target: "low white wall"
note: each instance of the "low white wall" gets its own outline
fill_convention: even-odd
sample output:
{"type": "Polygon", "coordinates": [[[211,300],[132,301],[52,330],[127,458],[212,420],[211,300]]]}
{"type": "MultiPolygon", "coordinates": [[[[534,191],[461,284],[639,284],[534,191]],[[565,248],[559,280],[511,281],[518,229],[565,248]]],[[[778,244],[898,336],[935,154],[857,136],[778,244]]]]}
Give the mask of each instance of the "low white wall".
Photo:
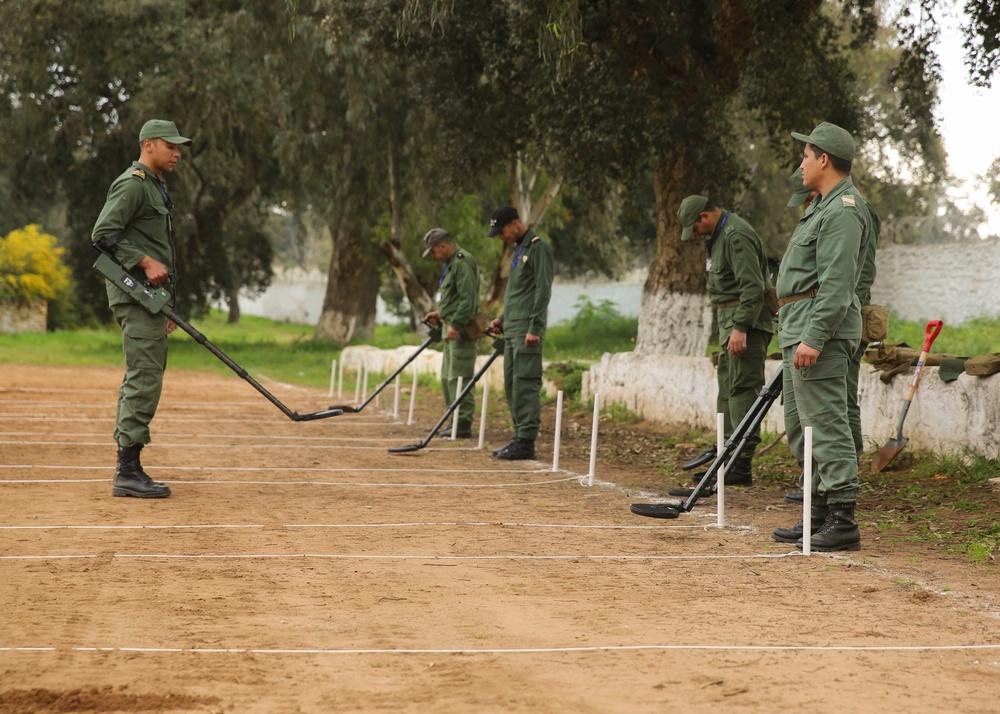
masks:
{"type": "MultiPolygon", "coordinates": [[[[383,379],[396,370],[417,351],[418,346],[409,346],[399,347],[393,350],[384,350],[371,346],[364,345],[345,347],[341,353],[345,379],[354,378],[366,363],[370,375],[381,374],[383,379]]],[[[407,386],[412,383],[412,377],[414,370],[419,374],[429,374],[437,378],[441,375],[442,351],[427,347],[417,357],[400,375],[401,386],[407,386]]],[[[503,357],[501,354],[477,383],[480,387],[487,383],[491,391],[503,390],[503,357]]],[[[480,370],[488,359],[488,355],[478,355],[476,363],[476,371],[480,370]]],[[[376,381],[369,379],[369,388],[373,389],[382,380],[376,381]]]]}
{"type": "MultiPolygon", "coordinates": [[[[600,393],[602,404],[619,403],[649,420],[670,425],[683,425],[714,432],[717,392],[715,371],[708,358],[608,353],[583,376],[584,398],[600,393]]],[[[959,453],[967,450],[992,458],[1000,455],[1000,378],[962,375],[956,381],[945,383],[938,377],[938,367],[926,367],[903,428],[903,434],[908,440],[907,449],[959,453]]],[[[862,429],[867,447],[877,449],[896,434],[903,401],[907,393],[909,376],[898,374],[889,386],[879,380],[880,373],[863,363],[859,388],[862,408],[862,429]]],[[[783,412],[780,401],[774,404],[765,419],[764,429],[775,434],[784,431],[783,412]]],[[[768,360],[765,371],[768,380],[781,362],[768,360]]]]}

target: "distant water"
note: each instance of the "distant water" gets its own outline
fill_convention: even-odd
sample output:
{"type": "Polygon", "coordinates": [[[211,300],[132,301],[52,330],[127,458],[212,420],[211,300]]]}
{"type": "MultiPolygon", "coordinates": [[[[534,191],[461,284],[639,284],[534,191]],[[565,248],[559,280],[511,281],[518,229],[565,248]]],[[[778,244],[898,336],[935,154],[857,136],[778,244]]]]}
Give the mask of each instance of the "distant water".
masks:
{"type": "MultiPolygon", "coordinates": [[[[276,282],[260,296],[252,299],[241,297],[240,304],[242,314],[258,316],[298,323],[315,324],[319,318],[325,293],[325,282],[314,280],[304,280],[293,282],[276,282]]],[[[622,316],[638,317],[643,287],[642,283],[626,282],[618,283],[608,282],[572,283],[556,282],[553,287],[549,313],[549,325],[569,321],[578,311],[577,302],[585,296],[595,306],[606,300],[610,301],[622,316]]],[[[377,306],[376,321],[381,324],[395,323],[398,319],[391,315],[380,297],[377,306]]]]}

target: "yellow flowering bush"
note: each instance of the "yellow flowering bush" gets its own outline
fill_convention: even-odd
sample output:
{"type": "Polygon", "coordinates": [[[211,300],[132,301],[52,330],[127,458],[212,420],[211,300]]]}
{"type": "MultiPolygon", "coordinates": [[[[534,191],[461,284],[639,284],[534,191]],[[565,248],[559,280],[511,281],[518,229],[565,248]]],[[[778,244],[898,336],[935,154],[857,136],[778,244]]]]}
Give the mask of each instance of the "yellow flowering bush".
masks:
{"type": "Polygon", "coordinates": [[[55,236],[41,232],[38,225],[33,224],[11,232],[6,237],[0,238],[0,298],[20,300],[52,300],[67,288],[71,271],[61,262],[65,249],[57,247],[57,240],[55,236]]]}

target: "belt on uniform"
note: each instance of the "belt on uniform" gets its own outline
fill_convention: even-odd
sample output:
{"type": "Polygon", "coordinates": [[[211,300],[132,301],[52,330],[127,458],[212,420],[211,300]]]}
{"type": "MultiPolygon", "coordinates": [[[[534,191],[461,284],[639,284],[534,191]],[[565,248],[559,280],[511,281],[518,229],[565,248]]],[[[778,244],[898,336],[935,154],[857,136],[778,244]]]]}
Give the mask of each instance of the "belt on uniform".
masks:
{"type": "Polygon", "coordinates": [[[792,295],[778,299],[778,304],[779,308],[787,304],[800,300],[815,297],[818,293],[818,289],[814,289],[801,293],[792,295]]]}
{"type": "Polygon", "coordinates": [[[722,308],[735,307],[740,305],[741,301],[738,299],[734,300],[723,302],[714,303],[714,307],[718,308],[722,308]]]}

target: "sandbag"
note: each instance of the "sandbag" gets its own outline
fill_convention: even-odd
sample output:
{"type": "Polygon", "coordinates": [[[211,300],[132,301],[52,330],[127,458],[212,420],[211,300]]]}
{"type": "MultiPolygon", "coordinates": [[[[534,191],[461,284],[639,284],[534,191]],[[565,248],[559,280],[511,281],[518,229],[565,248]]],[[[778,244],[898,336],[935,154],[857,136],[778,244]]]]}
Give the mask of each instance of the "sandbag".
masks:
{"type": "Polygon", "coordinates": [[[977,355],[965,361],[965,373],[975,376],[986,376],[991,375],[1000,371],[1000,353],[993,353],[985,355],[977,355]]]}

